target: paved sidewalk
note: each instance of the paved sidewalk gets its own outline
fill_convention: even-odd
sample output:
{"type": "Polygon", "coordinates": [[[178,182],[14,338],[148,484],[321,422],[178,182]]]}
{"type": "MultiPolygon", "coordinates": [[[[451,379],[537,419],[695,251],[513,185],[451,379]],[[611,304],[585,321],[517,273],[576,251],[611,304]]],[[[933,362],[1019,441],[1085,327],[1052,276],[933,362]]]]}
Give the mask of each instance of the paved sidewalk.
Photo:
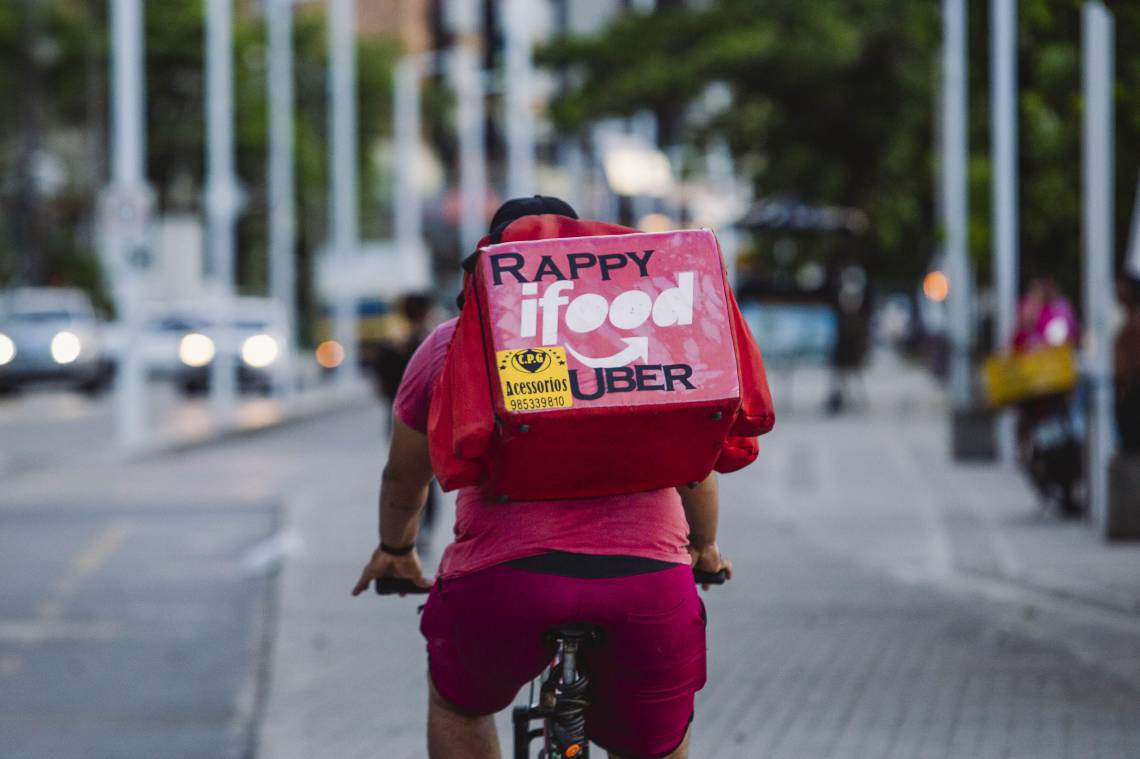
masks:
{"type": "Polygon", "coordinates": [[[1140,542],[1107,545],[1086,521],[1064,521],[1044,511],[1022,472],[1012,464],[953,464],[949,458],[949,434],[942,392],[926,374],[907,367],[885,354],[866,376],[868,407],[837,418],[823,416],[814,400],[822,397],[827,378],[816,370],[797,373],[797,409],[783,415],[777,432],[754,469],[761,476],[784,476],[783,497],[763,504],[782,520],[793,523],[810,539],[878,563],[895,573],[936,576],[954,573],[1009,582],[1030,589],[1128,613],[1140,613],[1140,542]]]}
{"type": "MultiPolygon", "coordinates": [[[[1043,520],[1017,473],[1000,468],[955,468],[946,459],[945,417],[937,393],[920,373],[887,364],[867,379],[871,409],[835,419],[819,415],[815,401],[824,379],[809,372],[797,378],[797,407],[784,412],[756,467],[723,479],[722,542],[737,566],[737,580],[706,595],[710,618],[710,683],[698,698],[693,757],[899,757],[1034,757],[1140,757],[1140,617],[1135,612],[1140,582],[1140,548],[1104,546],[1084,527],[1043,520]]],[[[363,445],[328,462],[328,477],[293,492],[286,506],[285,528],[304,548],[287,561],[279,578],[277,629],[258,755],[266,759],[322,756],[423,758],[426,691],[423,644],[417,633],[416,599],[349,598],[348,590],[374,542],[379,446],[363,445]]],[[[374,414],[344,418],[347,436],[380,426],[374,414]]]]}

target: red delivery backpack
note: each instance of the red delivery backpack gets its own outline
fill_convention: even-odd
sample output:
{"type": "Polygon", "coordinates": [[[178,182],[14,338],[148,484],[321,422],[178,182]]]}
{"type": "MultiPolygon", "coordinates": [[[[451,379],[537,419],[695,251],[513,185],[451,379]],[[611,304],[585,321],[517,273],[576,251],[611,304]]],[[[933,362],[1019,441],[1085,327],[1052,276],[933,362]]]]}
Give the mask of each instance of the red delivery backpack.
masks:
{"type": "Polygon", "coordinates": [[[551,214],[520,217],[485,239],[465,265],[461,314],[429,407],[429,445],[434,471],[444,490],[478,485],[500,501],[569,499],[645,491],[702,481],[713,471],[730,472],[750,464],[758,454],[757,437],[773,428],[774,411],[760,353],[729,288],[717,240],[709,229],[643,234],[627,227],[551,214]]]}

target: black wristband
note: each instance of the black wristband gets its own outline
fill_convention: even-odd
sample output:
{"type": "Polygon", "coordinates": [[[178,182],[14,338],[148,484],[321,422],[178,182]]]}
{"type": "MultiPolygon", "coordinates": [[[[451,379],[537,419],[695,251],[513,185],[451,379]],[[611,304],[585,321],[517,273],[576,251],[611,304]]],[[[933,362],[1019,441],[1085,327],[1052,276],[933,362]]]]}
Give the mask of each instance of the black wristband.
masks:
{"type": "Polygon", "coordinates": [[[404,547],[393,547],[381,542],[380,547],[381,552],[395,556],[404,556],[410,554],[416,547],[414,543],[404,547]]]}

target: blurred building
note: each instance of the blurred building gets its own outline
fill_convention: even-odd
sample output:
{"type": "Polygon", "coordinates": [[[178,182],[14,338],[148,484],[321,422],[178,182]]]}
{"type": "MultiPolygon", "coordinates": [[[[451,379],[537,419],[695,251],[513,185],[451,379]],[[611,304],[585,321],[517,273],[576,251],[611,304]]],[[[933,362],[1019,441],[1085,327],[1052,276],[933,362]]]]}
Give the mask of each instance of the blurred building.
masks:
{"type": "Polygon", "coordinates": [[[358,31],[364,37],[394,37],[402,42],[407,52],[417,53],[430,49],[433,43],[433,36],[430,24],[432,0],[358,0],[358,31]]]}

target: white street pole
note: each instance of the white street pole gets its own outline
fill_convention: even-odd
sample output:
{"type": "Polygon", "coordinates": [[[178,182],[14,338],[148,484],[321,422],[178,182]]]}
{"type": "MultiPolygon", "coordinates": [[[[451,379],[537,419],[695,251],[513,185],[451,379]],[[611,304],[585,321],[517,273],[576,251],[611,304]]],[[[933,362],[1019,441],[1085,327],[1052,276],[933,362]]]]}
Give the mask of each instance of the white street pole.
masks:
{"type": "Polygon", "coordinates": [[[1108,468],[1113,446],[1111,316],[1114,289],[1113,262],[1114,110],[1112,96],[1114,76],[1114,23],[1112,14],[1099,1],[1085,2],[1082,13],[1082,64],[1084,103],[1083,182],[1084,311],[1087,331],[1084,350],[1084,362],[1091,391],[1088,440],[1088,478],[1090,516],[1094,524],[1103,528],[1107,522],[1108,490],[1108,468]]]}
{"type": "MultiPolygon", "coordinates": [[[[268,198],[269,226],[268,232],[270,295],[284,310],[287,345],[292,346],[296,338],[296,273],[295,244],[296,238],[293,110],[294,104],[293,63],[293,0],[270,0],[266,17],[268,41],[267,53],[269,117],[268,198]]],[[[295,389],[292,354],[283,354],[285,370],[283,374],[284,391],[287,395],[295,389]]]]}
{"type": "Polygon", "coordinates": [[[234,294],[235,266],[235,224],[239,200],[235,166],[233,71],[233,21],[231,0],[206,0],[206,118],[207,142],[205,198],[211,281],[216,299],[214,314],[218,324],[213,336],[217,342],[215,358],[210,365],[211,400],[217,420],[226,421],[233,413],[236,397],[235,346],[229,345],[231,300],[234,294]]]}
{"type": "MultiPolygon", "coordinates": [[[[1017,0],[991,0],[991,64],[993,179],[993,268],[992,272],[994,297],[993,339],[995,350],[1000,351],[1011,345],[1016,326],[1018,263],[1018,186],[1017,163],[1018,150],[1017,81],[1017,0]]],[[[1008,412],[999,417],[998,446],[1003,462],[1012,463],[1016,455],[1016,433],[1014,416],[1008,412]]]]}
{"type": "Polygon", "coordinates": [[[145,249],[151,194],[145,180],[144,51],[144,32],[141,0],[111,0],[112,43],[111,53],[112,103],[111,183],[104,193],[109,212],[103,215],[117,302],[125,332],[115,389],[116,431],[119,444],[129,450],[137,449],[147,441],[146,368],[141,348],[142,282],[131,253],[145,249]]]}
{"type": "Polygon", "coordinates": [[[422,218],[416,173],[416,160],[420,147],[420,56],[406,56],[396,66],[393,109],[394,121],[394,217],[395,237],[399,254],[405,257],[420,248],[422,218]]]}
{"type": "Polygon", "coordinates": [[[480,64],[481,51],[479,4],[468,0],[450,0],[452,28],[457,41],[450,58],[450,74],[457,99],[458,119],[460,205],[461,210],[459,230],[460,258],[468,255],[485,231],[485,203],[486,181],[484,121],[484,102],[485,84],[480,64]]]}
{"type": "Polygon", "coordinates": [[[535,193],[535,121],[532,104],[532,90],[533,68],[532,52],[533,4],[527,0],[505,0],[501,16],[505,46],[505,119],[507,150],[507,196],[513,198],[531,195],[535,193]]]}
{"type": "Polygon", "coordinates": [[[353,381],[358,372],[359,354],[355,290],[350,270],[356,261],[359,243],[358,145],[357,140],[355,0],[329,0],[329,46],[331,58],[329,74],[330,108],[330,184],[329,197],[332,238],[331,252],[337,262],[337,293],[335,307],[335,339],[344,349],[344,360],[337,372],[338,382],[345,385],[353,381]]]}
{"type": "Polygon", "coordinates": [[[453,52],[452,63],[452,74],[458,100],[458,121],[460,160],[460,255],[465,256],[471,252],[474,246],[484,233],[486,173],[484,150],[484,80],[478,65],[478,49],[462,45],[453,52]]]}
{"type": "Polygon", "coordinates": [[[943,0],[943,94],[942,163],[941,167],[945,242],[946,271],[950,285],[948,301],[948,331],[950,354],[950,398],[954,411],[963,411],[970,403],[971,289],[967,234],[968,224],[968,201],[966,175],[968,157],[966,55],[966,0],[943,0]]]}
{"type": "Polygon", "coordinates": [[[119,183],[138,186],[144,184],[145,139],[144,86],[145,75],[143,14],[141,0],[112,0],[111,16],[112,28],[112,127],[112,180],[119,183]]]}

